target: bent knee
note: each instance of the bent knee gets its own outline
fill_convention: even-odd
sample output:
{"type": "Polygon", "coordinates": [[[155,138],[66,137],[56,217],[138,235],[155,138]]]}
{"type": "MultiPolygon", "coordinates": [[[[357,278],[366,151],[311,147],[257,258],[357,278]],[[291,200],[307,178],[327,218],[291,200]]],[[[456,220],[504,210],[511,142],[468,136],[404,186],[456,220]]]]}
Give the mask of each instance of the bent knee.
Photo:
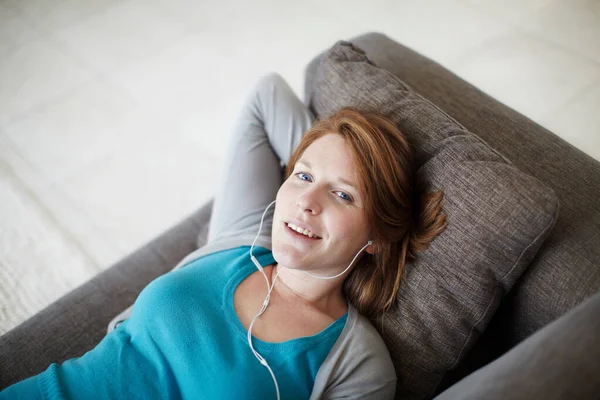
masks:
{"type": "Polygon", "coordinates": [[[255,91],[259,93],[271,94],[275,90],[279,88],[282,89],[286,89],[288,85],[283,77],[277,72],[271,71],[262,76],[257,83],[255,87],[255,91]]]}
{"type": "Polygon", "coordinates": [[[284,78],[277,72],[273,71],[270,71],[262,76],[259,80],[259,84],[270,85],[277,85],[285,82],[284,78]]]}

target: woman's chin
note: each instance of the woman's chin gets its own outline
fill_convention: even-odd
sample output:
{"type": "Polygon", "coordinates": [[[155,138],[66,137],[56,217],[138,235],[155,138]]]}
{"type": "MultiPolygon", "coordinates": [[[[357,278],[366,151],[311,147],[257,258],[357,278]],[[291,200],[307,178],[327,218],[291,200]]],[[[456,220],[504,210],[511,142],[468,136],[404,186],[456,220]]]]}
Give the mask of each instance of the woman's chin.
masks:
{"type": "Polygon", "coordinates": [[[278,264],[290,269],[303,269],[305,255],[294,248],[281,248],[275,244],[273,244],[273,256],[278,264]]]}

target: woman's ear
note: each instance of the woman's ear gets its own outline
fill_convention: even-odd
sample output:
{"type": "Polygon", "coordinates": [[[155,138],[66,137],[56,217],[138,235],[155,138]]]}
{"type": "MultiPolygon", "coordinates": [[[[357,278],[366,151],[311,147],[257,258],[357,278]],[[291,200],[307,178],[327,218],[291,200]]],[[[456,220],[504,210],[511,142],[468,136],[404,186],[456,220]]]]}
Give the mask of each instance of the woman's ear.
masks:
{"type": "Polygon", "coordinates": [[[379,248],[379,247],[376,241],[375,240],[371,240],[372,244],[366,247],[365,251],[370,254],[374,254],[378,252],[379,248]]]}

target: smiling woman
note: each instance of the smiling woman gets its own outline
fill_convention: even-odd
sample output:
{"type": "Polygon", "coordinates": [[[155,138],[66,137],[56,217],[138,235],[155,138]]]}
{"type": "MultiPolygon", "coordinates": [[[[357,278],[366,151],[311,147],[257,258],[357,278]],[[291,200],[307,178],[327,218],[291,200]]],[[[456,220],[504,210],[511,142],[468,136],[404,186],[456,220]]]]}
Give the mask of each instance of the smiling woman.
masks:
{"type": "MultiPolygon", "coordinates": [[[[329,258],[335,259],[336,250],[347,255],[371,238],[376,243],[366,248],[367,254],[360,259],[345,281],[343,287],[345,295],[362,314],[373,318],[382,314],[393,306],[406,263],[414,259],[417,253],[427,248],[430,242],[446,228],[446,217],[442,210],[443,191],[423,194],[415,185],[414,176],[413,154],[408,140],[393,123],[380,114],[346,107],[325,119],[317,122],[305,135],[292,155],[286,170],[286,180],[280,192],[299,202],[320,212],[323,202],[331,202],[333,212],[319,220],[331,227],[334,238],[332,248],[325,250],[329,258]],[[303,173],[302,166],[309,170],[310,183],[299,183],[292,177],[303,173]]],[[[277,245],[274,239],[274,254],[277,254],[277,245]]],[[[325,258],[319,264],[326,264],[325,258]]]]}
{"type": "Polygon", "coordinates": [[[182,260],[173,271],[154,280],[140,294],[133,306],[115,320],[105,338],[92,350],[60,365],[52,364],[45,372],[17,383],[0,392],[0,400],[17,398],[264,399],[314,399],[359,398],[366,400],[393,399],[397,377],[386,345],[366,316],[379,315],[393,304],[405,263],[443,229],[445,220],[441,210],[441,193],[419,197],[413,181],[413,168],[410,147],[403,135],[384,117],[347,108],[313,125],[314,118],[279,74],[269,74],[261,79],[247,100],[235,128],[222,186],[215,197],[207,244],[182,260]]]}
{"type": "MultiPolygon", "coordinates": [[[[295,163],[277,194],[273,233],[273,253],[280,266],[288,269],[308,271],[325,275],[332,275],[346,269],[356,253],[371,237],[369,225],[364,209],[362,197],[356,185],[356,166],[349,148],[342,136],[330,134],[319,138],[306,149],[301,160],[295,163]],[[299,246],[294,242],[287,241],[282,227],[291,223],[322,238],[317,242],[309,242],[304,246],[299,246]]],[[[375,246],[368,246],[365,251],[372,252],[375,246]]]]}

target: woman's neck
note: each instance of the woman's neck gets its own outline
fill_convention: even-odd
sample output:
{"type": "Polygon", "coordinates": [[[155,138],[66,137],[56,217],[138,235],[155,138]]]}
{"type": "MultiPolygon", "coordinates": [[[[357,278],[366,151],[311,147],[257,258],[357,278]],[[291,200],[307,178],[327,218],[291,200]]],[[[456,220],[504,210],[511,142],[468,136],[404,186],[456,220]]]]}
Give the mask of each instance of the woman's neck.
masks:
{"type": "Polygon", "coordinates": [[[342,290],[343,278],[330,280],[320,280],[310,276],[301,271],[293,270],[279,266],[278,264],[272,264],[270,280],[272,282],[276,275],[279,274],[273,290],[284,300],[292,304],[298,304],[312,308],[320,312],[331,316],[332,318],[337,319],[343,315],[347,310],[348,306],[342,290]]]}

